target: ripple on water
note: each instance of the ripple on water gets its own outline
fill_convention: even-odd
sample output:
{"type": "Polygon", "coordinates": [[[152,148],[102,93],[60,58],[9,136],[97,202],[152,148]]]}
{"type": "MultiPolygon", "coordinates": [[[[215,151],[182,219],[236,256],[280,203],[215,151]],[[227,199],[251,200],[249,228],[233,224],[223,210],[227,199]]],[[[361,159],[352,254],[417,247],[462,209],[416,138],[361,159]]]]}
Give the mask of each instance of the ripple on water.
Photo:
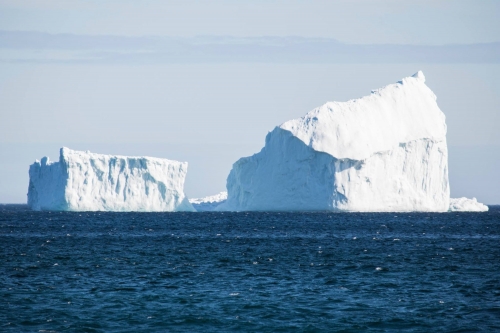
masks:
{"type": "Polygon", "coordinates": [[[2,258],[0,269],[0,331],[12,332],[35,331],[58,331],[118,332],[131,331],[220,332],[331,331],[333,327],[341,331],[405,331],[418,332],[441,331],[499,331],[500,261],[499,209],[492,207],[489,212],[478,214],[418,214],[348,213],[218,213],[196,214],[166,213],[104,213],[34,212],[16,207],[9,210],[2,206],[0,210],[0,251],[2,258]]]}

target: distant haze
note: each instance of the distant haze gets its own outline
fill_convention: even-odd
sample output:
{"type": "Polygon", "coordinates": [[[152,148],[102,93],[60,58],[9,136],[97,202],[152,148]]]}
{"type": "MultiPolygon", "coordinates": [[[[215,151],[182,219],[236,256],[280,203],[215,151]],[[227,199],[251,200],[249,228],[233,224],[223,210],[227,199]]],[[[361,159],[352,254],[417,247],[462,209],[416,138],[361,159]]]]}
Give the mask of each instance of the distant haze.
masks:
{"type": "Polygon", "coordinates": [[[33,32],[0,31],[0,48],[2,52],[0,61],[16,63],[28,63],[133,64],[233,63],[380,63],[388,64],[405,63],[500,63],[500,42],[472,44],[432,45],[416,45],[376,44],[364,45],[343,43],[331,38],[277,37],[251,37],[203,36],[191,38],[156,37],[91,36],[67,34],[52,34],[33,32]]]}
{"type": "Polygon", "coordinates": [[[426,0],[412,1],[390,0],[308,0],[259,0],[249,1],[227,0],[202,1],[198,0],[146,0],[140,1],[120,0],[0,0],[0,30],[35,31],[54,33],[68,33],[84,35],[149,36],[193,37],[202,35],[248,37],[271,36],[296,36],[312,38],[332,38],[346,43],[359,44],[466,44],[499,42],[500,20],[500,2],[496,0],[426,0]]]}
{"type": "Polygon", "coordinates": [[[307,111],[328,101],[343,101],[369,94],[370,90],[395,82],[420,70],[424,71],[428,86],[437,94],[439,106],[447,116],[451,195],[473,197],[488,204],[500,204],[500,130],[500,41],[498,37],[500,3],[493,1],[422,1],[417,4],[398,1],[334,1],[330,2],[260,1],[244,4],[234,1],[213,1],[210,6],[198,1],[171,2],[145,1],[140,6],[131,1],[0,1],[0,203],[26,202],[29,164],[45,155],[57,160],[61,146],[107,154],[156,156],[189,162],[185,193],[192,198],[222,192],[231,166],[239,157],[250,155],[262,149],[266,133],[284,121],[304,115],[307,111]]]}

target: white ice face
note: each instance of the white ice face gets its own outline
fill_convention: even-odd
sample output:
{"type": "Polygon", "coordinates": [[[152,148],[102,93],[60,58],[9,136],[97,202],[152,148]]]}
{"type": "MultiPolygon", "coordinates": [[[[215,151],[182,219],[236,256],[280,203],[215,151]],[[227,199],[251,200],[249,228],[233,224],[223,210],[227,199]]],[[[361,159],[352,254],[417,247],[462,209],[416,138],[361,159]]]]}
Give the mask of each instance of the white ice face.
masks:
{"type": "Polygon", "coordinates": [[[184,183],[187,171],[187,163],[158,158],[144,157],[132,157],[95,154],[88,152],[75,151],[67,148],[61,148],[59,162],[51,162],[45,157],[39,162],[32,164],[29,171],[30,181],[28,192],[28,204],[32,209],[39,210],[98,211],[195,211],[184,194],[184,183]]]}
{"type": "Polygon", "coordinates": [[[453,212],[459,211],[468,212],[482,212],[487,211],[489,210],[488,206],[478,202],[476,198],[469,199],[464,197],[461,198],[451,199],[450,200],[450,206],[449,210],[453,212]]]}
{"type": "Polygon", "coordinates": [[[197,211],[201,212],[202,211],[214,211],[220,204],[224,203],[227,199],[227,193],[228,192],[224,191],[215,195],[209,196],[202,198],[197,198],[189,199],[189,201],[197,211]]]}
{"type": "Polygon", "coordinates": [[[368,96],[342,103],[331,102],[313,110],[301,118],[288,121],[267,134],[265,147],[260,152],[250,157],[242,158],[234,164],[227,181],[228,200],[215,209],[222,210],[323,210],[368,211],[447,211],[449,207],[448,161],[445,117],[436,102],[436,95],[426,86],[423,73],[419,72],[396,83],[374,91],[368,96]]]}
{"type": "Polygon", "coordinates": [[[227,198],[227,193],[228,192],[224,191],[214,195],[201,198],[195,198],[189,199],[189,202],[193,204],[210,203],[219,203],[225,201],[227,198]]]}

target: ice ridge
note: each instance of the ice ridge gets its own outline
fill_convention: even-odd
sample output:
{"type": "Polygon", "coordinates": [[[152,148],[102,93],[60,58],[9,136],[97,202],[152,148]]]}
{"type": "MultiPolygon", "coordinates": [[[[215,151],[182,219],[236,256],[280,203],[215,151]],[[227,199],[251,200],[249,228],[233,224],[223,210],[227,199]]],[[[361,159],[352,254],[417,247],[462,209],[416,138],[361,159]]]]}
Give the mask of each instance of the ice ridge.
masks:
{"type": "Polygon", "coordinates": [[[214,195],[201,198],[197,198],[189,199],[189,201],[198,212],[205,211],[211,211],[215,210],[216,207],[223,203],[227,200],[227,192],[224,191],[214,195]]]}
{"type": "Polygon", "coordinates": [[[453,212],[461,211],[468,212],[482,212],[487,211],[489,210],[488,206],[478,202],[476,198],[469,199],[465,197],[460,197],[462,198],[454,198],[450,199],[450,206],[449,210],[453,212]]]}

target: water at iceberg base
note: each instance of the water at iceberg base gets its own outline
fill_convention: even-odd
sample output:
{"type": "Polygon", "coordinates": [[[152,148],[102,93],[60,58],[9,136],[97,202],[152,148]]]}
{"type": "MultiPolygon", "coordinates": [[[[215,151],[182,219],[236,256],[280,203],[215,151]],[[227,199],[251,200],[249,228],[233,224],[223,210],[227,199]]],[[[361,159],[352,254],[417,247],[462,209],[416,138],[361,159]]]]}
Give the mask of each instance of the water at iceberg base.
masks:
{"type": "MultiPolygon", "coordinates": [[[[189,201],[195,209],[195,210],[199,212],[216,211],[220,211],[217,207],[223,204],[227,201],[227,192],[221,192],[215,195],[199,198],[189,199],[189,201]]],[[[450,204],[448,210],[450,212],[484,212],[489,210],[488,206],[482,203],[479,203],[476,198],[468,199],[470,198],[461,197],[463,198],[450,198],[450,204]]]]}
{"type": "Polygon", "coordinates": [[[455,331],[494,332],[500,330],[500,207],[492,205],[487,213],[274,213],[254,212],[242,213],[220,212],[195,213],[51,212],[28,210],[26,206],[0,206],[0,250],[2,261],[0,268],[0,330],[4,332],[144,332],[149,331],[188,332],[290,332],[338,331],[349,332],[448,332],[455,331]]]}

